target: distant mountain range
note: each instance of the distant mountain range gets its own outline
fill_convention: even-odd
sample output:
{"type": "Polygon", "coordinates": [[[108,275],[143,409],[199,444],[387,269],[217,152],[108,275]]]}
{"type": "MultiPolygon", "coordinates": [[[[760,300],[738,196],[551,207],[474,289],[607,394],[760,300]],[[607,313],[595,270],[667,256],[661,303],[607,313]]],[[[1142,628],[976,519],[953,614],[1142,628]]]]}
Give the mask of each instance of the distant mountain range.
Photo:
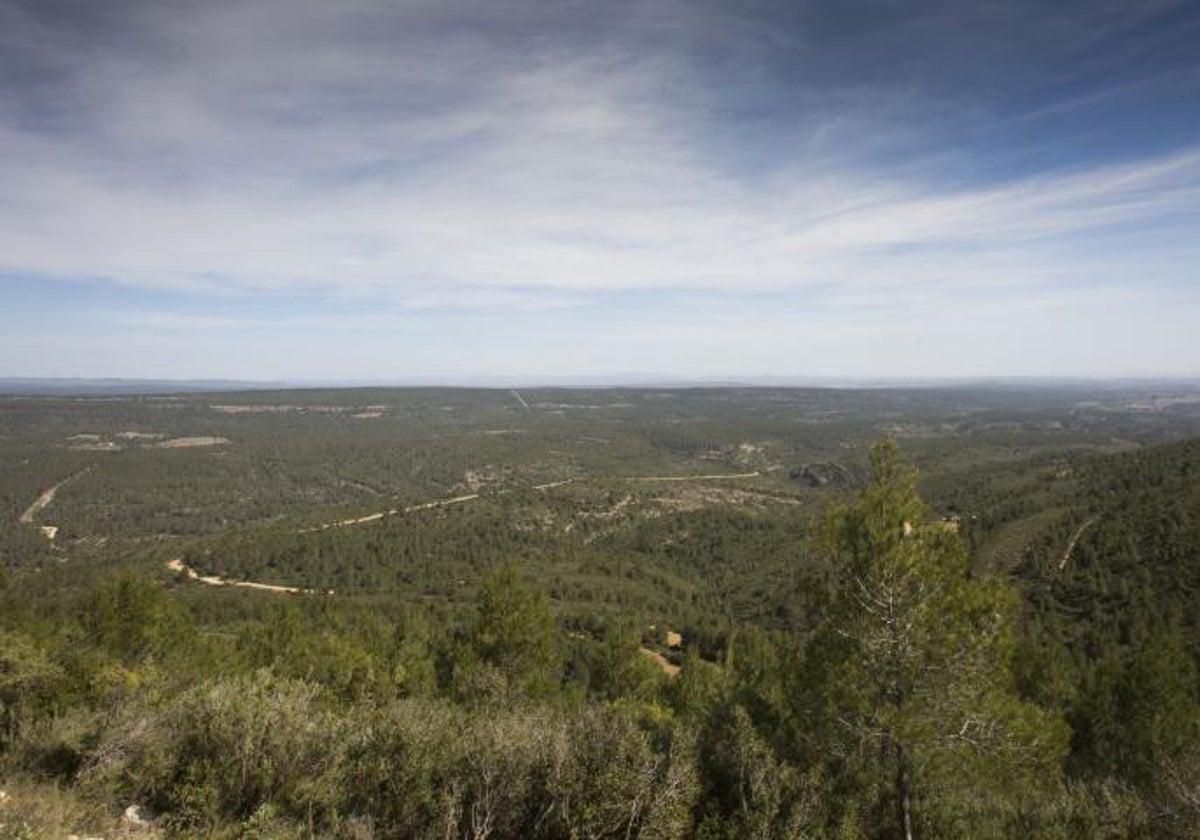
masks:
{"type": "Polygon", "coordinates": [[[525,388],[553,387],[576,388],[725,388],[748,387],[792,388],[951,388],[974,387],[1018,389],[1062,388],[1143,392],[1161,390],[1200,390],[1200,378],[1091,379],[1085,378],[1016,376],[1012,377],[940,378],[924,377],[892,378],[796,376],[756,376],[711,378],[634,373],[605,375],[501,377],[497,376],[409,377],[386,380],[270,380],[94,378],[44,378],[22,377],[0,378],[0,394],[26,396],[66,396],[139,395],[326,388],[403,387],[525,388]]]}
{"type": "Polygon", "coordinates": [[[216,392],[240,390],[255,390],[285,387],[277,383],[253,382],[226,380],[171,380],[100,378],[0,378],[0,393],[14,395],[46,396],[129,395],[193,392],[216,392]]]}

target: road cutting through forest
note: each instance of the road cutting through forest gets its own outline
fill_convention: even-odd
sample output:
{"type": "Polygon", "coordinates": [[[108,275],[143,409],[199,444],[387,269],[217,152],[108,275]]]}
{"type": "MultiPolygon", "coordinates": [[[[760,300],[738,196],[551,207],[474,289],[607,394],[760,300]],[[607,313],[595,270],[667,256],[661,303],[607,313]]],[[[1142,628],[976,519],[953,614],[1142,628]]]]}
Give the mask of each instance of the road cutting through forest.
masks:
{"type": "MultiPolygon", "coordinates": [[[[235,581],[213,575],[201,575],[179,558],[175,558],[166,562],[167,568],[172,572],[183,573],[190,579],[209,586],[225,586],[245,588],[276,593],[290,594],[323,593],[318,590],[248,581],[235,581]]],[[[323,594],[334,594],[334,590],[325,590],[323,594]]]]}
{"type": "Polygon", "coordinates": [[[308,533],[363,524],[380,520],[388,516],[393,516],[459,504],[479,498],[479,493],[473,493],[414,505],[403,508],[396,508],[367,515],[362,517],[340,520],[300,530],[298,533],[308,533]]]}
{"type": "Polygon", "coordinates": [[[19,517],[19,522],[27,524],[32,523],[35,516],[52,503],[58,490],[90,471],[92,467],[90,466],[74,474],[43,491],[19,517]]]}
{"type": "MultiPolygon", "coordinates": [[[[354,526],[379,521],[387,517],[460,504],[480,498],[480,493],[473,493],[423,503],[402,508],[395,508],[365,515],[361,517],[338,520],[302,529],[296,533],[313,533],[337,528],[354,526]]],[[[640,476],[590,477],[593,480],[609,480],[641,482],[676,482],[721,480],[754,478],[763,475],[758,471],[744,473],[665,476],[640,476]]],[[[531,486],[534,491],[543,491],[577,482],[588,481],[588,477],[575,477],[567,479],[531,486]]]]}
{"type": "MultiPolygon", "coordinates": [[[[35,516],[52,503],[58,491],[67,484],[77,479],[91,470],[92,466],[90,465],[84,469],[64,479],[41,493],[19,517],[18,521],[23,524],[33,524],[35,516]]],[[[39,529],[49,540],[53,541],[58,531],[57,526],[49,525],[44,525],[39,529]]]]}
{"type": "Polygon", "coordinates": [[[1071,538],[1062,557],[1058,566],[1059,571],[1064,570],[1066,565],[1069,561],[1075,547],[1077,543],[1085,531],[1097,521],[1100,517],[1096,516],[1084,522],[1076,531],[1071,538]]]}
{"type": "Polygon", "coordinates": [[[627,477],[625,480],[645,482],[679,482],[695,480],[722,480],[754,478],[762,475],[758,470],[746,473],[726,474],[689,475],[677,476],[661,476],[627,477]]]}

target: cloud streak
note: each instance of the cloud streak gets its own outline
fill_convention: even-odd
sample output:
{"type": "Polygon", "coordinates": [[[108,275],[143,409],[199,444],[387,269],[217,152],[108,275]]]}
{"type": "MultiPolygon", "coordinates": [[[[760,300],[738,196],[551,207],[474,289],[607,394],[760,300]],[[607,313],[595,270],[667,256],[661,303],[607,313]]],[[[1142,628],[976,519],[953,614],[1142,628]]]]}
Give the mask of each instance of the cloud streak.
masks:
{"type": "MultiPolygon", "coordinates": [[[[394,312],[431,310],[530,311],[593,307],[622,294],[789,294],[852,311],[881,306],[923,306],[947,296],[1010,296],[1026,305],[1087,289],[1188,286],[1200,248],[1200,144],[1141,148],[1044,167],[996,168],[1005,151],[955,145],[963,93],[923,88],[924,68],[889,82],[830,72],[819,60],[815,23],[788,28],[714,4],[617,4],[606,13],[593,4],[320,2],[115,5],[111,21],[83,21],[0,0],[0,52],[9,55],[0,99],[0,275],[75,279],[214,297],[304,296],[374,303],[394,312]],[[962,177],[980,155],[993,164],[986,177],[962,177]]],[[[1114,97],[1069,91],[1056,101],[1022,102],[1012,114],[1077,112],[1114,97]]],[[[957,12],[943,10],[911,24],[934,30],[961,25],[957,12]]],[[[1105,12],[1096,40],[1124,37],[1119,15],[1105,12]]],[[[188,328],[227,326],[196,315],[188,328]]]]}

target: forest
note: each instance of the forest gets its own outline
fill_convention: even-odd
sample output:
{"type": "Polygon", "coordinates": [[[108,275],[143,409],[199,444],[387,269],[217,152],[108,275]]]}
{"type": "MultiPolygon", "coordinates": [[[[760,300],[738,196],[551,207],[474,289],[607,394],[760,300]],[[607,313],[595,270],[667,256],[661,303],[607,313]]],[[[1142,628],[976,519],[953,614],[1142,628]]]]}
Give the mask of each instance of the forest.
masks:
{"type": "Polygon", "coordinates": [[[1183,838],[1200,836],[1200,392],[1176,385],[1070,385],[914,389],[360,389],[0,398],[0,837],[436,838],[1183,838]]]}

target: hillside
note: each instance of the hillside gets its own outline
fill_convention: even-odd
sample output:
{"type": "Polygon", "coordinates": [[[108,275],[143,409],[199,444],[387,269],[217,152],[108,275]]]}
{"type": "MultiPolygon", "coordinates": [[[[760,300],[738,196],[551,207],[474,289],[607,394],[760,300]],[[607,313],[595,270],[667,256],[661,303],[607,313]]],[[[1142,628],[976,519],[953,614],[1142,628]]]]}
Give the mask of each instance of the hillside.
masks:
{"type": "Polygon", "coordinates": [[[1186,837],[1197,829],[1198,727],[1200,415],[1195,405],[1118,392],[722,390],[487,391],[387,389],[86,399],[11,399],[0,405],[0,495],[8,512],[0,536],[0,790],[0,838],[25,823],[34,836],[120,832],[120,814],[133,803],[151,817],[144,835],[309,837],[512,836],[778,837],[889,836],[900,800],[922,836],[1186,837]],[[912,637],[879,636],[874,603],[908,604],[912,637]],[[911,478],[870,446],[890,436],[919,474],[911,478]]]}

